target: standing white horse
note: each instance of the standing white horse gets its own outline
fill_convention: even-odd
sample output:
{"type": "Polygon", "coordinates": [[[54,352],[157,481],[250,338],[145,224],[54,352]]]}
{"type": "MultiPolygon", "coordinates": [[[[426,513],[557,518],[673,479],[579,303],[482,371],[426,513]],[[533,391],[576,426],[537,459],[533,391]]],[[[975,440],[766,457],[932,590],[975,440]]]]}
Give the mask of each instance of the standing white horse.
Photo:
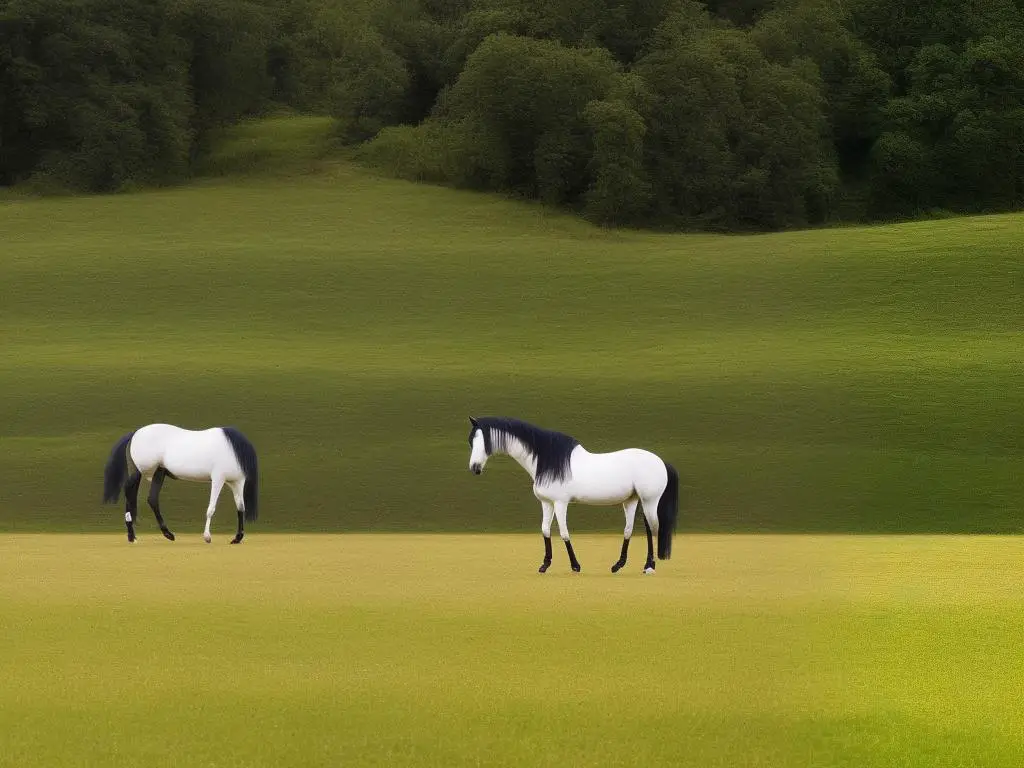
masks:
{"type": "Polygon", "coordinates": [[[203,538],[208,544],[211,540],[210,526],[219,494],[225,484],[231,488],[238,516],[238,530],[231,544],[240,543],[244,535],[243,520],[256,521],[258,509],[258,464],[255,450],[247,438],[232,427],[219,427],[195,431],[167,424],[150,424],[124,436],[115,444],[105,468],[104,485],[104,502],[116,503],[123,486],[126,500],[125,520],[129,542],[134,542],[138,490],[143,476],[151,482],[148,502],[165,537],[173,541],[175,537],[165,524],[159,508],[159,494],[165,478],[211,482],[211,492],[203,538]]]}
{"type": "Polygon", "coordinates": [[[652,534],[658,538],[658,559],[669,559],[678,510],[678,476],[675,469],[656,455],[643,449],[631,448],[609,453],[589,453],[575,438],[510,418],[471,418],[469,470],[479,476],[491,454],[505,454],[516,460],[532,477],[534,494],[543,507],[542,530],[545,547],[544,560],[538,572],[545,573],[551,562],[551,520],[555,517],[568,554],[572,570],[578,572],[580,567],[571,543],[566,519],[568,504],[573,501],[591,505],[622,505],[625,515],[624,539],[619,559],[610,569],[615,574],[625,565],[637,506],[641,503],[647,532],[648,552],[644,573],[654,573],[655,565],[652,534]]]}

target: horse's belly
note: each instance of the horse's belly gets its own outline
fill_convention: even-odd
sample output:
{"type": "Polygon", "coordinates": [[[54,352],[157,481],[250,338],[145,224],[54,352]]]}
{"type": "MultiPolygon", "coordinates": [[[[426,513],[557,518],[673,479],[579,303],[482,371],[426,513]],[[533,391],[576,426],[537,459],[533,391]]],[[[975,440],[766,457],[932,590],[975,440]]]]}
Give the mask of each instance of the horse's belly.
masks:
{"type": "Polygon", "coordinates": [[[581,496],[573,496],[571,501],[583,504],[597,506],[616,505],[623,504],[632,494],[628,493],[624,494],[591,495],[581,496]]]}
{"type": "Polygon", "coordinates": [[[199,434],[195,439],[177,441],[168,445],[162,463],[165,468],[178,479],[194,481],[207,481],[215,474],[221,476],[230,481],[238,479],[239,468],[229,444],[219,433],[212,431],[199,434]]]}
{"type": "Polygon", "coordinates": [[[183,464],[179,462],[168,461],[163,467],[177,480],[200,482],[209,480],[211,473],[208,465],[204,468],[194,464],[183,464]]]}
{"type": "Polygon", "coordinates": [[[164,457],[163,467],[177,479],[189,481],[201,481],[210,480],[212,473],[225,474],[224,462],[204,451],[195,452],[168,450],[164,457]]]}
{"type": "Polygon", "coordinates": [[[604,476],[592,476],[581,478],[575,478],[571,490],[571,497],[573,501],[585,504],[596,505],[612,505],[621,504],[633,496],[635,492],[632,483],[627,480],[604,476]]]}

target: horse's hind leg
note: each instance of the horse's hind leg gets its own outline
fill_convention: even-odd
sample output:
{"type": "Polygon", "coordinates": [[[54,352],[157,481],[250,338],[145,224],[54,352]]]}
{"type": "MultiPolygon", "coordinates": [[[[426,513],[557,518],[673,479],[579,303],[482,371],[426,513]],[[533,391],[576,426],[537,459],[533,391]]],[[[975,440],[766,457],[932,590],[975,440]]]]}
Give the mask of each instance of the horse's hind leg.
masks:
{"type": "Polygon", "coordinates": [[[162,467],[158,467],[155,471],[150,485],[150,489],[148,497],[148,503],[154,513],[160,529],[165,537],[171,541],[175,541],[175,536],[167,527],[160,511],[159,504],[159,495],[162,488],[163,482],[167,475],[166,469],[162,467]]]}
{"type": "Polygon", "coordinates": [[[644,519],[644,523],[646,529],[648,548],[647,560],[644,567],[644,573],[654,573],[655,567],[653,539],[652,529],[645,514],[644,519]]]}
{"type": "Polygon", "coordinates": [[[236,536],[231,540],[230,544],[236,544],[241,542],[244,536],[244,526],[243,522],[244,512],[244,498],[243,494],[244,480],[229,483],[233,495],[238,517],[238,526],[236,536]]]}
{"type": "Polygon", "coordinates": [[[134,523],[137,515],[138,503],[138,492],[141,481],[141,475],[137,470],[134,474],[130,474],[125,484],[125,493],[126,507],[125,520],[126,524],[128,541],[132,543],[136,540],[136,536],[134,528],[134,523]]]}
{"type": "Polygon", "coordinates": [[[611,568],[611,573],[616,573],[627,563],[627,553],[633,529],[636,509],[639,501],[636,497],[623,503],[623,507],[625,515],[625,521],[624,538],[619,559],[611,568]]]}
{"type": "Polygon", "coordinates": [[[206,542],[210,543],[212,539],[210,528],[212,519],[214,515],[217,501],[225,481],[222,477],[213,477],[211,480],[211,493],[209,505],[206,514],[206,522],[203,537],[206,542]]]}
{"type": "Polygon", "coordinates": [[[643,502],[643,513],[648,545],[647,560],[644,567],[644,574],[653,574],[655,570],[654,546],[653,541],[659,525],[657,514],[657,510],[660,500],[660,496],[654,499],[645,499],[643,502]]]}

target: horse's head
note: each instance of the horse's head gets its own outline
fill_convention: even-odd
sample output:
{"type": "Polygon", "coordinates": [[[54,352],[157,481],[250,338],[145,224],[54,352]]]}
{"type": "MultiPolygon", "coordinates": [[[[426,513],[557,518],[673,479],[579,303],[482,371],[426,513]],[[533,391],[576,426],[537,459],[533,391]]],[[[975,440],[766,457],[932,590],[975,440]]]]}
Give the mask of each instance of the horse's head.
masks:
{"type": "Polygon", "coordinates": [[[478,423],[475,418],[470,417],[471,427],[468,440],[471,450],[469,465],[470,471],[477,475],[481,474],[490,454],[488,442],[487,442],[484,429],[478,423]]]}

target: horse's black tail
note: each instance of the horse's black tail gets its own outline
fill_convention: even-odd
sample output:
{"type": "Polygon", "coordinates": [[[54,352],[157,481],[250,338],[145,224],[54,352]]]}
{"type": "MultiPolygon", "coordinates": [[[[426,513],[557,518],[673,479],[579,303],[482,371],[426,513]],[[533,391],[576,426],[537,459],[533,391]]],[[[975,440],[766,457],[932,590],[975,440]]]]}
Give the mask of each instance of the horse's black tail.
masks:
{"type": "Polygon", "coordinates": [[[120,438],[113,448],[105,467],[104,476],[104,503],[116,503],[126,480],[128,464],[127,451],[128,445],[136,432],[132,431],[120,438]]]}
{"type": "Polygon", "coordinates": [[[222,427],[223,432],[231,445],[238,462],[243,471],[245,479],[243,497],[245,517],[246,521],[256,521],[258,513],[258,501],[259,479],[257,455],[252,444],[243,434],[233,427],[222,427]]]}
{"type": "Polygon", "coordinates": [[[678,474],[673,466],[665,462],[668,478],[666,487],[659,502],[657,511],[659,524],[658,537],[658,559],[665,560],[670,558],[673,533],[676,527],[678,512],[679,495],[678,486],[678,474]]]}

